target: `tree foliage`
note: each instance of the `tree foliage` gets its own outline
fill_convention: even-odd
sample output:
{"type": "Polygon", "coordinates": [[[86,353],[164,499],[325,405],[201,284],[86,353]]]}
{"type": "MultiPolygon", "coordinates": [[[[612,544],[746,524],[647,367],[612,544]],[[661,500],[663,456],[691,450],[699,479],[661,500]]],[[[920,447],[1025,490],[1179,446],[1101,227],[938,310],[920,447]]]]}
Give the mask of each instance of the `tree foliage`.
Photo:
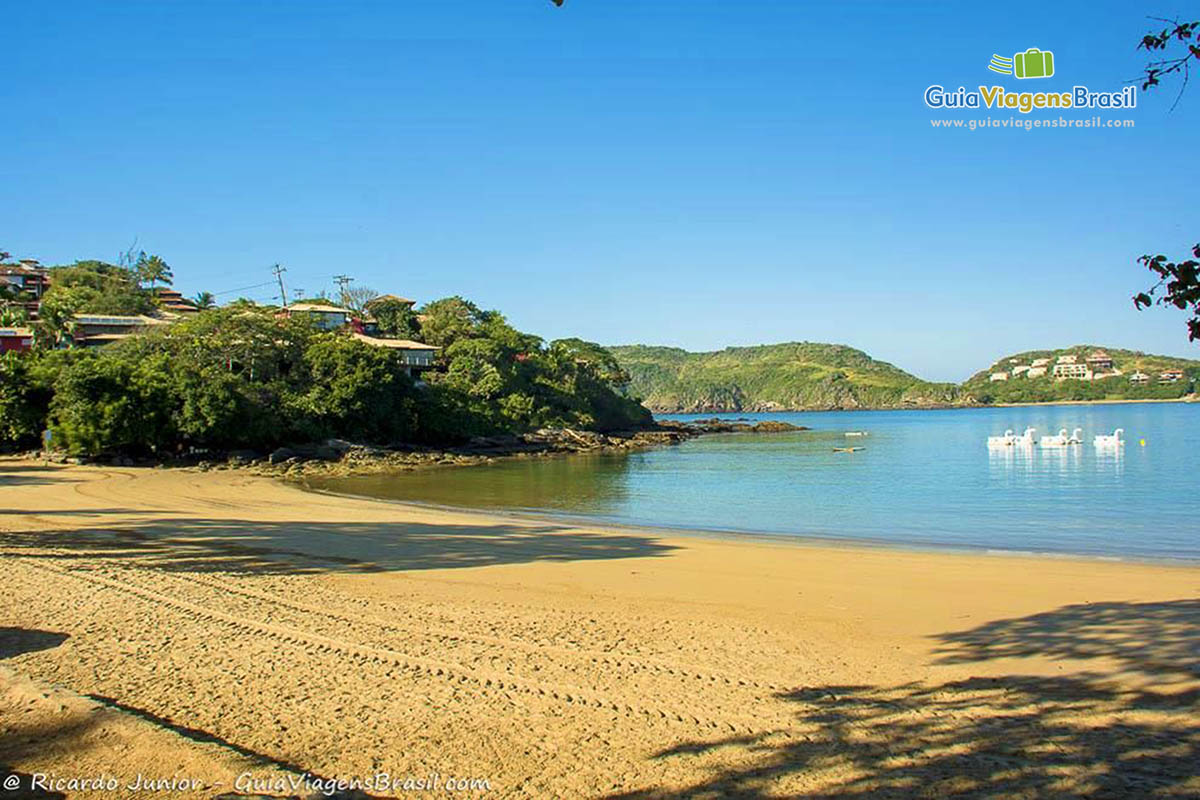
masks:
{"type": "Polygon", "coordinates": [[[1143,255],[1137,260],[1160,278],[1158,283],[1134,296],[1135,307],[1140,309],[1150,306],[1156,302],[1161,305],[1169,305],[1191,313],[1191,318],[1187,321],[1189,340],[1194,341],[1200,338],[1200,244],[1195,244],[1192,250],[1193,258],[1172,262],[1164,255],[1143,255]],[[1164,291],[1155,298],[1160,289],[1164,291]]]}
{"type": "MultiPolygon", "coordinates": [[[[1174,306],[1192,314],[1187,323],[1190,341],[1200,340],[1200,281],[1197,269],[1200,264],[1200,243],[1192,247],[1193,258],[1171,262],[1166,255],[1143,254],[1137,261],[1159,277],[1158,283],[1146,291],[1133,295],[1135,308],[1142,309],[1155,304],[1174,306]],[[1161,289],[1166,290],[1155,300],[1156,292],[1161,289]]],[[[1193,60],[1200,60],[1200,21],[1161,20],[1167,27],[1143,36],[1138,48],[1163,57],[1147,64],[1142,85],[1144,91],[1158,86],[1164,77],[1174,74],[1181,74],[1181,84],[1172,109],[1178,104],[1188,84],[1193,60]]]]}
{"type": "Polygon", "coordinates": [[[318,331],[301,314],[278,318],[268,310],[236,305],[204,311],[174,325],[94,350],[57,350],[5,360],[0,372],[0,441],[24,446],[35,443],[45,427],[52,431],[54,442],[75,454],[164,454],[191,449],[261,449],[334,437],[379,444],[415,443],[448,444],[476,435],[523,431],[549,425],[602,429],[633,428],[649,420],[648,412],[616,391],[620,370],[600,346],[574,339],[544,345],[539,338],[513,329],[497,312],[483,312],[459,297],[435,305],[448,318],[465,324],[445,327],[440,368],[422,375],[428,385],[418,387],[408,373],[400,351],[370,346],[344,333],[318,331]]]}
{"type": "Polygon", "coordinates": [[[152,289],[159,283],[170,286],[173,282],[173,272],[164,259],[157,255],[148,255],[143,252],[139,256],[135,264],[134,270],[139,283],[149,283],[152,289]]]}
{"type": "Polygon", "coordinates": [[[155,308],[153,294],[141,288],[139,273],[132,269],[94,260],[84,260],[71,265],[50,268],[50,287],[43,296],[39,310],[40,326],[49,341],[58,341],[66,331],[73,316],[80,313],[131,315],[151,313],[155,308]]]}
{"type": "Polygon", "coordinates": [[[370,303],[369,311],[376,321],[380,332],[389,337],[401,339],[415,339],[419,334],[420,328],[417,318],[410,305],[395,299],[380,299],[370,303]]]}

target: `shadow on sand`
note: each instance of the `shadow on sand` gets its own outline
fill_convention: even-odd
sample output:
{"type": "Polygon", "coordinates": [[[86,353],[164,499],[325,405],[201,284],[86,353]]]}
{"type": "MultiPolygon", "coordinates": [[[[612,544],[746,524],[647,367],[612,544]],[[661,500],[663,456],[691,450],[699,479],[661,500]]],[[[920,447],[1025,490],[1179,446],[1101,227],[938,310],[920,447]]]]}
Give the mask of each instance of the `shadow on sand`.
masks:
{"type": "Polygon", "coordinates": [[[1097,660],[1097,670],[1053,677],[1018,676],[967,679],[932,685],[810,687],[778,695],[796,706],[795,727],[767,735],[688,742],[656,754],[655,759],[695,759],[694,768],[709,777],[685,788],[650,788],[617,796],[624,798],[771,797],[849,798],[968,797],[975,798],[1200,797],[1200,651],[1200,601],[1183,600],[1159,603],[1109,603],[1073,606],[1024,618],[989,623],[972,630],[939,635],[938,662],[959,664],[1025,656],[1097,660]],[[1129,676],[1148,687],[1129,689],[1129,676]]]}
{"type": "Polygon", "coordinates": [[[225,519],[157,518],[114,529],[59,530],[5,533],[1,540],[9,552],[26,558],[83,559],[102,557],[136,559],[138,566],[174,571],[298,574],[327,571],[365,572],[459,568],[534,562],[589,560],[661,556],[675,548],[647,536],[582,531],[559,525],[372,523],[276,523],[225,519]],[[38,552],[43,548],[53,548],[54,554],[38,552]]]}

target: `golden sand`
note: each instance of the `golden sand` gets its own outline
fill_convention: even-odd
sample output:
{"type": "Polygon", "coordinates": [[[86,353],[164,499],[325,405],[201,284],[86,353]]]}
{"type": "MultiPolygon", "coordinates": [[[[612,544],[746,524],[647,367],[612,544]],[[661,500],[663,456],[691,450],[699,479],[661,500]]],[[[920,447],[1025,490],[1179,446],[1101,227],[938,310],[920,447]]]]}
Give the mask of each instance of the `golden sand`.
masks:
{"type": "MultiPolygon", "coordinates": [[[[1194,796],[1199,793],[1200,569],[1185,566],[721,540],[432,509],[315,494],[247,473],[50,466],[5,459],[0,464],[0,764],[23,774],[193,780],[203,785],[167,795],[204,797],[287,779],[389,779],[373,796],[411,796],[422,779],[444,796],[449,780],[485,780],[491,789],[454,792],[457,796],[534,797],[899,797],[1194,796]]],[[[120,796],[86,789],[67,796],[120,796]]]]}

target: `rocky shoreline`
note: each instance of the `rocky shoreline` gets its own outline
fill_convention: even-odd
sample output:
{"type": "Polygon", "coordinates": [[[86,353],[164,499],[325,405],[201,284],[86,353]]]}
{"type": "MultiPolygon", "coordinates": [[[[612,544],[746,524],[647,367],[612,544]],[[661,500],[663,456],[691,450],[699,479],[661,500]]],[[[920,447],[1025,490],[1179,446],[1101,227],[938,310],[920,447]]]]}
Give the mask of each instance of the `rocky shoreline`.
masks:
{"type": "Polygon", "coordinates": [[[777,421],[722,420],[716,418],[688,422],[662,421],[647,429],[606,433],[565,428],[547,428],[528,433],[478,437],[456,447],[440,448],[417,446],[378,447],[333,439],[322,442],[281,447],[269,453],[238,449],[224,453],[194,453],[184,457],[168,459],[137,459],[126,456],[85,460],[60,453],[30,453],[27,457],[59,463],[190,469],[201,471],[238,469],[261,475],[292,478],[413,471],[419,469],[482,465],[502,460],[575,454],[626,452],[673,445],[701,435],[739,433],[780,433],[809,430],[805,427],[777,421]]]}

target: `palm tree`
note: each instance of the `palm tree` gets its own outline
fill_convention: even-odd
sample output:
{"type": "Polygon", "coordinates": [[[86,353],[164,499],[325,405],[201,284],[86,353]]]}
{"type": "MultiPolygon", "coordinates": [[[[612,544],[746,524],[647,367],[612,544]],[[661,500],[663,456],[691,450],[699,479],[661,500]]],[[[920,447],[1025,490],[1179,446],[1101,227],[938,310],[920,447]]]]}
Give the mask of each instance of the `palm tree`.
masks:
{"type": "Polygon", "coordinates": [[[149,281],[152,289],[159,282],[169,286],[173,281],[173,273],[167,263],[159,255],[151,255],[139,259],[136,268],[140,281],[149,281]]]}
{"type": "Polygon", "coordinates": [[[212,308],[216,306],[215,296],[211,292],[203,291],[197,294],[192,302],[201,310],[212,308]]]}

